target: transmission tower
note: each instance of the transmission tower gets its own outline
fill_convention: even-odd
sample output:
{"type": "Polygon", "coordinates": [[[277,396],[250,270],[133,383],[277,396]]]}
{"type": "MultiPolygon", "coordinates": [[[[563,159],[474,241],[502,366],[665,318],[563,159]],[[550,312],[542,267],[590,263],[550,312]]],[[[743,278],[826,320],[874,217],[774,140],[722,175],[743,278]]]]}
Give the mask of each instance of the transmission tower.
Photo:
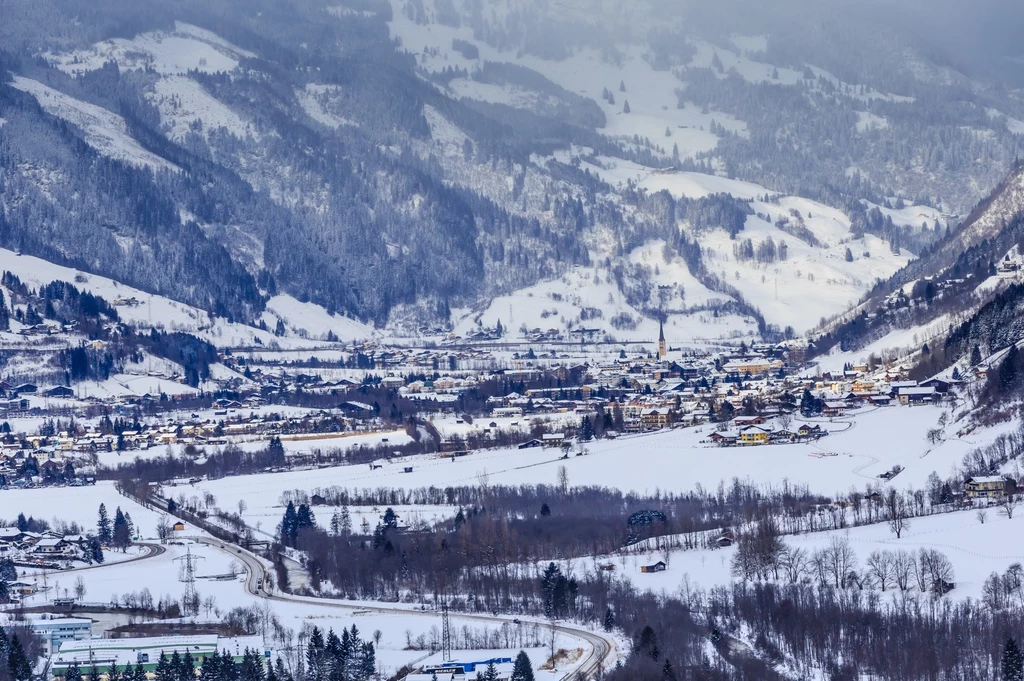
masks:
{"type": "Polygon", "coordinates": [[[197,615],[199,611],[199,598],[195,583],[195,577],[197,561],[206,559],[202,556],[193,556],[189,548],[184,556],[180,556],[174,559],[175,562],[181,562],[181,568],[179,580],[185,582],[185,590],[182,601],[183,610],[186,615],[197,615]]]}
{"type": "Polygon", "coordinates": [[[452,654],[451,637],[449,611],[447,601],[443,601],[441,606],[442,614],[442,662],[446,662],[451,660],[452,654]]]}

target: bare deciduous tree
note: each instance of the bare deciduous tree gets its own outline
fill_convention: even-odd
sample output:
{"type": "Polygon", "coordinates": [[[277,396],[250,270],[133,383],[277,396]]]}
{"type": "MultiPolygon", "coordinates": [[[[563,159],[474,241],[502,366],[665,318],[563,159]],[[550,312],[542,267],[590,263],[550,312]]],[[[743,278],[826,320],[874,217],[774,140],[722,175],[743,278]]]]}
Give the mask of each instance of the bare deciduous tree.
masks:
{"type": "Polygon", "coordinates": [[[1016,494],[1006,494],[999,500],[998,504],[1000,513],[1005,516],[1008,520],[1013,518],[1016,509],[1020,502],[1016,494]]]}
{"type": "Polygon", "coordinates": [[[568,494],[569,482],[567,467],[564,464],[558,467],[557,476],[557,482],[560,492],[564,495],[568,494]]]}
{"type": "Polygon", "coordinates": [[[892,489],[888,493],[885,499],[885,508],[886,520],[892,532],[899,538],[900,538],[903,531],[909,528],[909,510],[905,499],[903,495],[892,489]]]}
{"type": "Polygon", "coordinates": [[[869,556],[867,560],[867,574],[876,585],[884,592],[892,582],[894,578],[894,557],[891,551],[874,551],[869,556]]]}

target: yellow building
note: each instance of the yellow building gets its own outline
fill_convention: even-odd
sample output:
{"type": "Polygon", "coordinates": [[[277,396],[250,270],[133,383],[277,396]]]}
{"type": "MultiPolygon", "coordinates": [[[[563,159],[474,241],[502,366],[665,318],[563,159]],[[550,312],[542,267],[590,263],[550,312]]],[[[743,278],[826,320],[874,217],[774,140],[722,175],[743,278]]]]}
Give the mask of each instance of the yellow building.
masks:
{"type": "Polygon", "coordinates": [[[739,431],[739,443],[743,445],[758,445],[768,443],[769,431],[757,426],[749,426],[739,431]]]}
{"type": "Polygon", "coordinates": [[[1007,489],[1008,481],[1000,476],[985,476],[983,477],[974,477],[967,480],[964,485],[964,494],[967,499],[1000,498],[1007,493],[1007,489]]]}

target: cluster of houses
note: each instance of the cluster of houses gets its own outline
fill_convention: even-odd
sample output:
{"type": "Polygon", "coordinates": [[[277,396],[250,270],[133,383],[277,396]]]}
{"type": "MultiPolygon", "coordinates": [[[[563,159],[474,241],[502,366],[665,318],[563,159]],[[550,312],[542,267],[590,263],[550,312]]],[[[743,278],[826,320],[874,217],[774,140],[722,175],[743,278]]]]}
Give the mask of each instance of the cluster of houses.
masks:
{"type": "Polygon", "coordinates": [[[761,416],[741,416],[735,418],[732,423],[732,429],[714,432],[710,437],[710,441],[720,446],[752,446],[772,444],[784,444],[816,440],[828,434],[827,430],[823,429],[817,424],[802,424],[791,429],[783,426],[777,427],[761,416]]]}
{"type": "MultiPolygon", "coordinates": [[[[0,558],[10,558],[16,567],[31,568],[60,569],[68,566],[75,562],[89,562],[92,538],[85,535],[66,535],[50,531],[39,533],[20,529],[16,527],[0,527],[0,558]]],[[[29,595],[37,590],[34,584],[9,583],[13,594],[20,596],[29,595]]]]}

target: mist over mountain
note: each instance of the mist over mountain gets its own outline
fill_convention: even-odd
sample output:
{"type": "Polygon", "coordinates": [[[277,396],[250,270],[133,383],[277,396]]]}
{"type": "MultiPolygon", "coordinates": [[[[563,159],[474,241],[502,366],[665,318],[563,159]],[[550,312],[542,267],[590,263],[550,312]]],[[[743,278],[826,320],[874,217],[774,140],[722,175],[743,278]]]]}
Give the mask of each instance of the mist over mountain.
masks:
{"type": "Polygon", "coordinates": [[[663,319],[684,334],[731,333],[752,323],[761,335],[799,333],[845,308],[955,226],[1006,174],[1019,153],[1024,123],[1014,31],[1024,12],[1016,3],[901,2],[530,2],[463,0],[304,0],[241,2],[4,2],[0,27],[0,245],[105,275],[241,322],[259,323],[269,299],[284,294],[360,320],[406,330],[473,326],[597,328],[608,337],[647,335],[663,319]],[[509,302],[538,284],[560,281],[571,297],[542,320],[509,302]],[[825,282],[829,293],[808,307],[798,294],[806,281],[825,282]],[[599,300],[565,278],[589,281],[599,300]]]}

